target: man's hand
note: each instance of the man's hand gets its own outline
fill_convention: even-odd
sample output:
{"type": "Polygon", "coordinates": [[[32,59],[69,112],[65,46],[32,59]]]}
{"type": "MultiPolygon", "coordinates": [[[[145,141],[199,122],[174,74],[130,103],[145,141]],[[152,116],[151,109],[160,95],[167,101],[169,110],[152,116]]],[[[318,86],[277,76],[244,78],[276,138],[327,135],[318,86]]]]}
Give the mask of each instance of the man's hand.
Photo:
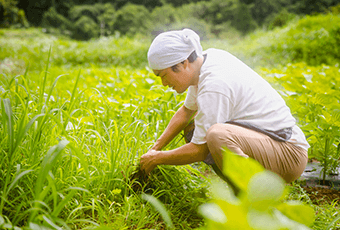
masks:
{"type": "Polygon", "coordinates": [[[159,154],[160,151],[153,150],[149,150],[148,152],[141,156],[140,164],[140,168],[147,176],[158,164],[157,162],[159,154]]]}
{"type": "Polygon", "coordinates": [[[157,165],[164,165],[162,164],[171,165],[179,165],[190,164],[196,162],[203,161],[209,153],[209,150],[206,144],[197,145],[192,143],[188,143],[176,149],[165,151],[150,150],[145,154],[141,156],[140,164],[141,170],[144,170],[145,174],[149,174],[157,165]]]}

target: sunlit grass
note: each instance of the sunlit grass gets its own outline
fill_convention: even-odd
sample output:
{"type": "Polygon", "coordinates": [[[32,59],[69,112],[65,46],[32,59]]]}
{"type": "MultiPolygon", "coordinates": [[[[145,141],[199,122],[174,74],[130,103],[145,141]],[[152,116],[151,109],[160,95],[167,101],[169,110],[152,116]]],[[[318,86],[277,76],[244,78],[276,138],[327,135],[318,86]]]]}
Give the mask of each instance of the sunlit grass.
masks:
{"type": "MultiPolygon", "coordinates": [[[[150,41],[141,39],[113,38],[83,42],[79,42],[48,36],[34,30],[29,30],[24,33],[4,30],[5,37],[0,33],[0,95],[1,100],[0,129],[0,188],[0,225],[37,228],[43,226],[52,229],[83,229],[100,226],[106,226],[112,229],[140,229],[144,228],[163,229],[166,225],[161,215],[137,193],[133,191],[130,176],[136,168],[139,157],[149,149],[164,129],[175,111],[182,105],[185,95],[178,95],[173,91],[162,87],[160,82],[146,66],[146,52],[150,41]]],[[[199,205],[208,201],[210,196],[209,185],[211,170],[203,164],[194,164],[189,166],[163,166],[156,169],[150,178],[149,184],[144,188],[144,192],[158,198],[165,206],[176,229],[204,228],[203,218],[197,212],[199,205]]],[[[317,220],[314,225],[316,229],[322,229],[333,221],[337,214],[338,207],[321,206],[313,206],[317,213],[317,220]]],[[[230,49],[234,54],[243,53],[245,61],[248,56],[247,49],[252,45],[250,37],[242,47],[242,41],[235,46],[223,41],[207,41],[202,45],[230,49]]],[[[308,195],[298,190],[299,185],[293,185],[294,189],[288,199],[297,199],[308,203],[308,195]]],[[[184,143],[180,135],[167,147],[171,149],[184,143]]],[[[250,63],[265,63],[269,56],[262,56],[263,62],[256,62],[248,59],[250,63]]]]}
{"type": "MultiPolygon", "coordinates": [[[[160,86],[159,80],[148,70],[131,70],[127,68],[105,67],[74,67],[66,69],[53,64],[53,45],[49,53],[40,54],[46,64],[42,72],[28,70],[22,75],[15,75],[10,71],[2,75],[1,84],[1,153],[4,157],[1,161],[1,194],[0,213],[6,226],[45,226],[52,229],[60,227],[67,229],[75,229],[103,225],[116,229],[152,227],[162,228],[164,223],[150,205],[132,190],[128,178],[135,168],[139,156],[146,152],[161,133],[176,110],[182,105],[184,97],[160,86]]],[[[204,192],[207,186],[199,171],[189,166],[177,167],[171,167],[167,170],[160,169],[158,176],[152,179],[153,186],[149,192],[164,201],[178,227],[198,226],[203,222],[196,211],[197,207],[207,199],[204,192]],[[183,210],[192,210],[190,215],[184,215],[183,210]],[[201,194],[198,200],[195,194],[201,194]]],[[[170,145],[174,147],[184,140],[179,137],[170,145]]]]}

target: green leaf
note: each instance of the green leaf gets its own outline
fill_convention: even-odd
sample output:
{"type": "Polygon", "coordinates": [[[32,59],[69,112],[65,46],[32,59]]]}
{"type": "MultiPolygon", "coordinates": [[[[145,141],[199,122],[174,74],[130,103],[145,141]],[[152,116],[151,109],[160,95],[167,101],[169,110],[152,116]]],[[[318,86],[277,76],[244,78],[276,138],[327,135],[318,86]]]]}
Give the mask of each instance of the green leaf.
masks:
{"type": "Polygon", "coordinates": [[[265,230],[276,230],[283,229],[284,227],[282,223],[271,213],[269,211],[261,212],[257,210],[250,210],[247,216],[249,221],[249,225],[254,229],[265,230]]]}
{"type": "Polygon", "coordinates": [[[280,211],[276,210],[274,210],[275,217],[279,220],[282,225],[282,229],[295,230],[312,230],[306,226],[295,221],[282,214],[280,211]]]}
{"type": "Polygon", "coordinates": [[[174,226],[170,217],[170,216],[167,211],[164,205],[158,199],[153,196],[146,194],[143,193],[142,195],[142,199],[143,199],[150,203],[161,215],[167,225],[170,229],[174,228],[174,226]]]}
{"type": "Polygon", "coordinates": [[[326,230],[331,230],[331,229],[336,222],[340,220],[340,215],[339,215],[327,226],[326,230]]]}
{"type": "Polygon", "coordinates": [[[257,210],[263,211],[267,210],[271,206],[272,206],[279,201],[283,194],[285,187],[283,179],[276,174],[270,171],[264,171],[259,173],[258,173],[252,177],[249,183],[247,191],[247,198],[250,203],[251,207],[257,210]]]}
{"type": "Polygon", "coordinates": [[[210,220],[214,222],[223,224],[227,222],[227,218],[220,206],[215,203],[208,203],[201,205],[199,208],[199,213],[205,217],[205,218],[210,220]]]}
{"type": "Polygon", "coordinates": [[[25,171],[16,176],[15,178],[8,188],[6,192],[6,197],[10,191],[16,184],[20,179],[21,178],[25,175],[33,171],[34,170],[25,170],[25,171]]]}
{"type": "Polygon", "coordinates": [[[5,221],[4,218],[0,215],[0,228],[4,223],[5,225],[5,221]]]}
{"type": "Polygon", "coordinates": [[[10,155],[12,154],[14,147],[14,131],[13,116],[10,99],[9,101],[8,97],[7,99],[3,99],[2,110],[4,115],[3,118],[4,123],[7,123],[8,137],[8,143],[10,155]]]}
{"type": "Polygon", "coordinates": [[[66,205],[73,197],[76,193],[78,191],[88,192],[88,190],[81,188],[74,187],[70,187],[69,190],[71,190],[67,196],[63,198],[63,199],[53,211],[51,215],[57,217],[62,210],[66,205]]]}
{"type": "MultiPolygon", "coordinates": [[[[199,206],[199,213],[204,216],[207,221],[215,224],[214,226],[224,226],[220,229],[228,229],[233,230],[243,229],[241,230],[251,229],[248,223],[247,216],[247,208],[241,204],[232,204],[222,200],[215,200],[214,203],[209,203],[199,206]]],[[[214,228],[208,228],[211,229],[216,229],[214,228]]]]}
{"type": "Polygon", "coordinates": [[[58,144],[50,148],[45,157],[41,165],[41,169],[38,176],[36,183],[35,190],[36,198],[38,198],[39,194],[42,190],[44,184],[44,180],[45,180],[48,173],[53,167],[56,162],[62,151],[66,146],[69,142],[70,141],[65,140],[61,140],[58,144]]]}
{"type": "Polygon", "coordinates": [[[278,210],[289,218],[295,221],[305,225],[310,226],[312,225],[315,219],[315,213],[312,207],[309,206],[296,201],[289,201],[279,205],[276,207],[278,210]]]}
{"type": "Polygon", "coordinates": [[[235,196],[231,189],[232,188],[226,187],[225,183],[213,183],[212,186],[212,195],[215,199],[222,200],[235,205],[240,203],[239,199],[235,196]]]}
{"type": "Polygon", "coordinates": [[[50,230],[50,228],[40,225],[36,224],[37,223],[30,222],[29,224],[29,228],[32,230],[50,230]]]}
{"type": "Polygon", "coordinates": [[[233,153],[230,150],[226,149],[224,150],[223,167],[223,173],[231,179],[241,191],[245,191],[247,190],[247,186],[252,176],[253,176],[257,173],[261,172],[265,170],[262,165],[253,159],[249,158],[245,158],[233,153]]]}

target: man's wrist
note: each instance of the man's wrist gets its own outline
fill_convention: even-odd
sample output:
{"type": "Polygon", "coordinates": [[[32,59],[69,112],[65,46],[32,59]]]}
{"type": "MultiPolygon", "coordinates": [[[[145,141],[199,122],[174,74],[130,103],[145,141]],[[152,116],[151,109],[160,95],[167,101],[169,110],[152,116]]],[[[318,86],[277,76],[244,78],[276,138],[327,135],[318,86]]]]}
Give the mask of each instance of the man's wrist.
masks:
{"type": "Polygon", "coordinates": [[[161,165],[165,164],[164,159],[164,151],[156,150],[157,154],[156,153],[155,159],[156,165],[161,165]]]}

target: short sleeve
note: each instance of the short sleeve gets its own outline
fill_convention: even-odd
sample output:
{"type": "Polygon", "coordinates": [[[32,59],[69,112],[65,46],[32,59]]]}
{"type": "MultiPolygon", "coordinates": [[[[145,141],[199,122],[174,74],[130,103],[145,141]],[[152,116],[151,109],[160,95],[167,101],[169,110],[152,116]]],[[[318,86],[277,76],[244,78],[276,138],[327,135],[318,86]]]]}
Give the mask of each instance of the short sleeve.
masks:
{"type": "Polygon", "coordinates": [[[197,116],[195,118],[195,129],[193,137],[191,142],[197,144],[202,144],[206,143],[206,134],[209,128],[213,125],[217,123],[224,123],[229,120],[232,116],[233,111],[231,110],[232,106],[229,98],[225,95],[220,93],[214,92],[207,92],[198,96],[197,100],[198,110],[197,116]]]}
{"type": "Polygon", "coordinates": [[[184,104],[184,106],[189,109],[192,110],[196,111],[198,109],[197,102],[197,90],[198,92],[197,86],[190,86],[188,89],[187,95],[184,104]]]}

